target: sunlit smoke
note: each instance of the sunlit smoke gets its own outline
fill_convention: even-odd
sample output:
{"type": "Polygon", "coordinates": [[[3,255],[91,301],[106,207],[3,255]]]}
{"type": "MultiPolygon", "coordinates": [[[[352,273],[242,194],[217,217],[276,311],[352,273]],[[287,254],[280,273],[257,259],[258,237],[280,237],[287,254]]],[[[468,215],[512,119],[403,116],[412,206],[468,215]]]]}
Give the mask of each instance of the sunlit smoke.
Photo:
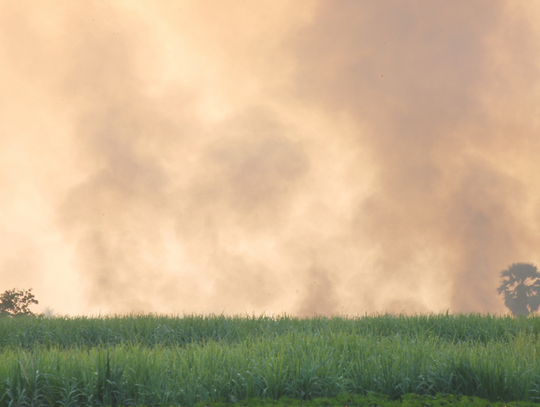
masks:
{"type": "Polygon", "coordinates": [[[516,262],[539,263],[540,85],[540,8],[531,4],[484,0],[447,2],[333,1],[194,2],[184,1],[152,3],[118,1],[39,5],[31,2],[6,2],[0,12],[0,107],[1,258],[0,265],[5,289],[33,287],[40,304],[62,314],[122,312],[290,314],[302,316],[383,312],[504,312],[504,304],[496,291],[501,271],[516,262]]]}

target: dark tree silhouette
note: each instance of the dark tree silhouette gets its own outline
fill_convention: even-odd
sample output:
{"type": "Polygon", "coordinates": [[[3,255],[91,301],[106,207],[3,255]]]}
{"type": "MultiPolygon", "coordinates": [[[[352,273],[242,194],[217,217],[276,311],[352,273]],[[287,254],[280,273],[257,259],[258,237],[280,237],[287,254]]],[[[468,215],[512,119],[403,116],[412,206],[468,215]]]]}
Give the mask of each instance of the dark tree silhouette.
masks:
{"type": "Polygon", "coordinates": [[[536,266],[526,263],[514,263],[507,269],[501,272],[502,281],[498,289],[498,293],[503,295],[505,306],[511,311],[514,316],[527,315],[538,310],[540,306],[540,274],[536,266]]]}
{"type": "Polygon", "coordinates": [[[35,296],[31,293],[31,289],[25,291],[14,289],[12,290],[8,290],[1,294],[0,295],[0,317],[27,315],[34,316],[35,314],[28,308],[32,304],[38,304],[38,300],[35,300],[35,296]]]}

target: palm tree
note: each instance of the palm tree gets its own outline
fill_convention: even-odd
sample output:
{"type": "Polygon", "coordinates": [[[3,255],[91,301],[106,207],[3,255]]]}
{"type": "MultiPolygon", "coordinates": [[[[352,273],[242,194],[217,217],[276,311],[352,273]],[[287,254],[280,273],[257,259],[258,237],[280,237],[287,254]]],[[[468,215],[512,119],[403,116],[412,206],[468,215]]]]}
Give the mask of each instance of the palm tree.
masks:
{"type": "Polygon", "coordinates": [[[526,263],[514,263],[507,269],[501,272],[502,279],[501,284],[497,290],[499,294],[503,294],[505,306],[511,311],[514,316],[527,315],[532,312],[537,311],[540,306],[540,274],[536,266],[526,263]]]}

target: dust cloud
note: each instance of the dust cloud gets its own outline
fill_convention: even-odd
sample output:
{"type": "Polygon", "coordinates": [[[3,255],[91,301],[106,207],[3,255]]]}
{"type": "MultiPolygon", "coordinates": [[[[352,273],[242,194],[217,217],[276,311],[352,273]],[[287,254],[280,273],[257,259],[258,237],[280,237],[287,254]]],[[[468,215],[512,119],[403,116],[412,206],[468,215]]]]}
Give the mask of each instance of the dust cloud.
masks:
{"type": "Polygon", "coordinates": [[[540,263],[540,182],[540,8],[532,3],[501,1],[409,2],[373,1],[196,1],[47,3],[4,0],[0,9],[0,187],[0,268],[4,289],[33,287],[40,304],[64,315],[130,312],[325,315],[383,312],[505,312],[497,290],[501,271],[514,262],[540,263]]]}

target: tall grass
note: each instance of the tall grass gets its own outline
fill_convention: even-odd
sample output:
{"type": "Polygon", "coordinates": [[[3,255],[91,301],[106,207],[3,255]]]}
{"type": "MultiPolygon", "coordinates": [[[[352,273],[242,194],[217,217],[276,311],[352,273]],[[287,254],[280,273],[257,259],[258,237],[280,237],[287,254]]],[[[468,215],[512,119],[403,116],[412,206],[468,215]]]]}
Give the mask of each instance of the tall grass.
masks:
{"type": "Polygon", "coordinates": [[[363,394],[374,392],[385,394],[395,399],[406,393],[433,395],[439,393],[460,394],[504,401],[537,399],[540,383],[539,319],[535,317],[518,319],[476,315],[383,316],[355,318],[315,318],[309,319],[257,317],[193,316],[179,318],[152,316],[136,316],[109,318],[42,319],[26,318],[0,320],[0,406],[17,405],[135,405],[139,404],[191,405],[199,401],[219,400],[236,401],[254,397],[277,399],[284,396],[301,400],[324,396],[331,397],[346,392],[363,394]]]}
{"type": "Polygon", "coordinates": [[[540,334],[540,316],[514,318],[475,314],[439,315],[398,316],[386,315],[358,317],[319,317],[303,319],[286,316],[204,316],[192,315],[175,317],[154,315],[137,315],[91,318],[87,317],[67,318],[0,318],[0,347],[13,346],[24,349],[31,349],[38,345],[63,348],[127,344],[150,347],[157,346],[174,346],[211,341],[221,341],[231,344],[247,338],[275,337],[291,333],[314,334],[339,333],[378,337],[389,337],[397,335],[410,338],[421,336],[435,337],[455,343],[472,341],[482,343],[493,341],[508,342],[521,335],[536,337],[540,334]]]}

